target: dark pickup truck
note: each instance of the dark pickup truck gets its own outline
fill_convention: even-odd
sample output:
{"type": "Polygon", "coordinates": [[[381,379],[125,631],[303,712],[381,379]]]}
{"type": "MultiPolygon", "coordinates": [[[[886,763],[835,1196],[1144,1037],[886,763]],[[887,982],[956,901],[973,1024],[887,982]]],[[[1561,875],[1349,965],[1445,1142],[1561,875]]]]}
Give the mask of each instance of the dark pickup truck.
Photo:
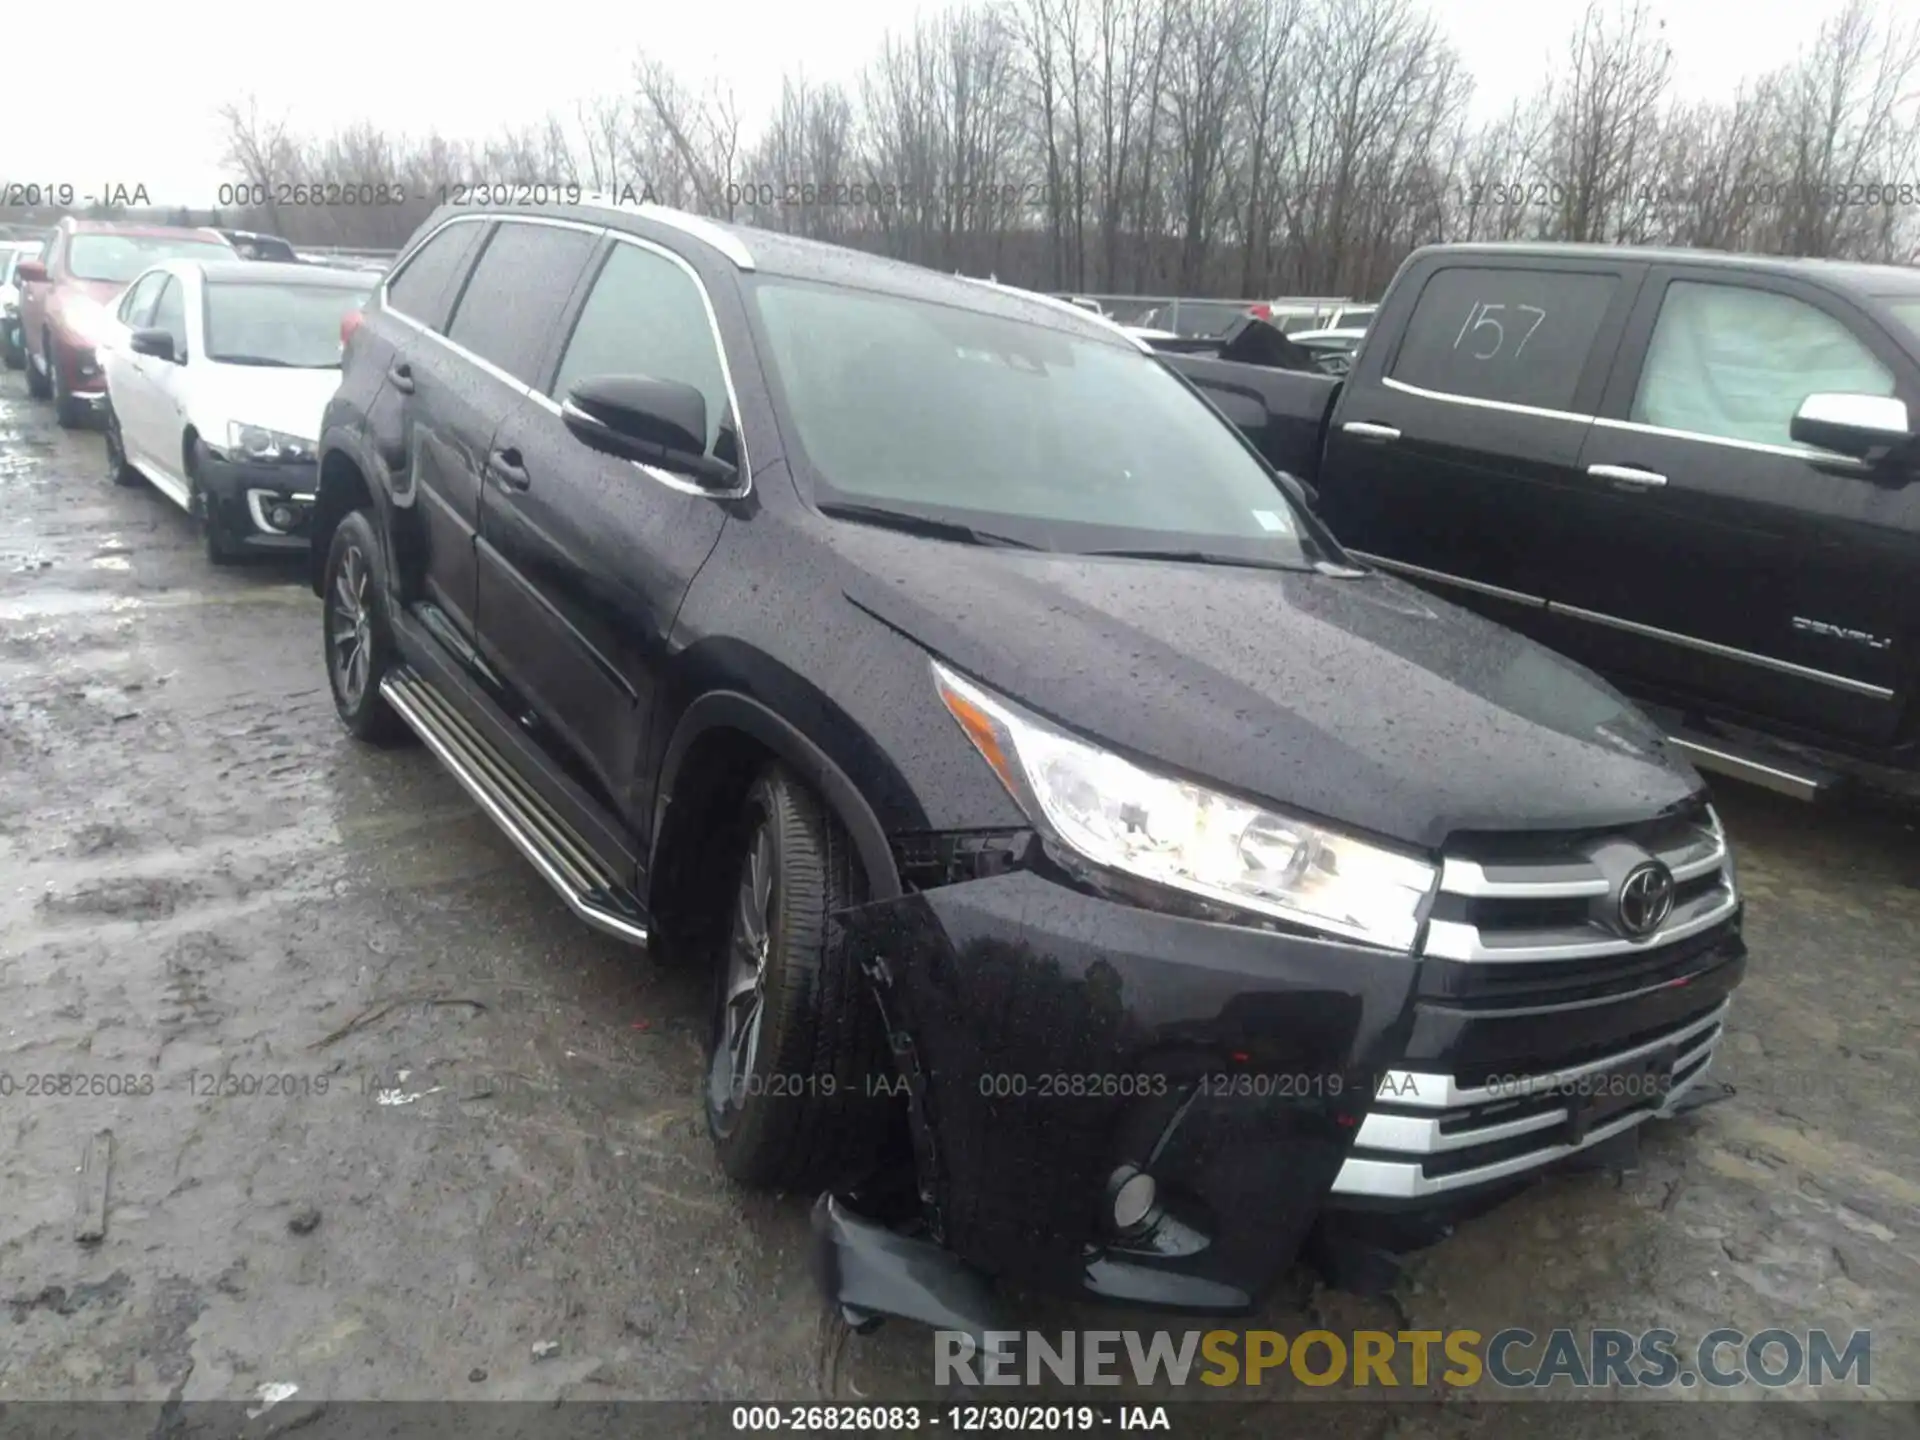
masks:
{"type": "Polygon", "coordinates": [[[1811,799],[1851,775],[1920,770],[1920,457],[1912,417],[1920,401],[1920,269],[1712,253],[1545,245],[1443,245],[1417,251],[1398,272],[1345,380],[1188,354],[1166,356],[1250,436],[1271,462],[1317,490],[1317,510],[1349,550],[1519,629],[1604,673],[1642,700],[1698,765],[1811,799]]]}

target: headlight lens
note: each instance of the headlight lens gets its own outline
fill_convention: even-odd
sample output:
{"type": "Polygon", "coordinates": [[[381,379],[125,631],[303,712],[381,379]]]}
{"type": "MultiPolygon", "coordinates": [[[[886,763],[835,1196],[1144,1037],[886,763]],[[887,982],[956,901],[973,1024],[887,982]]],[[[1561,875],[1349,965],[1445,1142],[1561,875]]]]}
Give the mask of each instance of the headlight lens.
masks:
{"type": "Polygon", "coordinates": [[[935,662],[932,669],[943,701],[1026,813],[1058,841],[1095,864],[1182,891],[1338,936],[1410,952],[1417,934],[1420,908],[1437,875],[1432,863],[1152,771],[1080,739],[935,662]]]}
{"type": "Polygon", "coordinates": [[[61,314],[62,322],[88,345],[97,346],[105,339],[112,318],[106,310],[89,298],[77,296],[65,302],[61,314]]]}
{"type": "Polygon", "coordinates": [[[1710,803],[1706,809],[1706,815],[1711,833],[1717,838],[1724,850],[1723,869],[1729,888],[1738,891],[1737,869],[1732,845],[1726,834],[1723,824],[1715,808],[1710,803]]]}
{"type": "Polygon", "coordinates": [[[239,458],[263,462],[311,460],[314,454],[312,441],[267,428],[235,421],[229,423],[228,446],[229,452],[239,458]]]}

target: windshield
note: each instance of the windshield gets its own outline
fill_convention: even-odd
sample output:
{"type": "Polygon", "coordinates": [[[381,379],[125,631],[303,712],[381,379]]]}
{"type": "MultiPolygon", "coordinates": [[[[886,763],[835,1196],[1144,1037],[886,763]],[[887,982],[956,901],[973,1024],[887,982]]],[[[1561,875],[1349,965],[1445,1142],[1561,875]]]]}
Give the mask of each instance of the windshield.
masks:
{"type": "Polygon", "coordinates": [[[341,362],[341,325],[346,314],[365,305],[372,288],[288,284],[220,283],[206,286],[206,358],[213,362],[321,369],[338,368],[341,362]]]}
{"type": "Polygon", "coordinates": [[[116,233],[87,233],[74,235],[68,244],[67,269],[76,279],[127,283],[151,266],[169,259],[223,261],[235,259],[235,251],[225,243],[213,240],[116,233]]]}
{"type": "Polygon", "coordinates": [[[1202,551],[1247,562],[1300,566],[1322,551],[1277,480],[1231,427],[1158,361],[1128,346],[941,304],[795,281],[765,279],[753,286],[754,301],[795,432],[813,472],[817,500],[955,521],[1050,550],[1202,551]]]}

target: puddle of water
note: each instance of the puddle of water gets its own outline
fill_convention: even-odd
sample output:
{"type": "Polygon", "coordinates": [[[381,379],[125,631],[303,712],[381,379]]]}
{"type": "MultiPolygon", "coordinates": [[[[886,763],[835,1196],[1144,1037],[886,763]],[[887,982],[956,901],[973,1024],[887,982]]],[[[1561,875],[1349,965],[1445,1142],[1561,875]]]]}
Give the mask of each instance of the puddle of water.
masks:
{"type": "Polygon", "coordinates": [[[130,571],[132,567],[130,561],[122,556],[109,554],[96,558],[91,562],[92,568],[115,571],[130,571]]]}
{"type": "Polygon", "coordinates": [[[0,621],[17,621],[37,617],[122,612],[142,607],[145,602],[135,597],[99,592],[65,591],[42,591],[34,594],[0,598],[0,621]]]}

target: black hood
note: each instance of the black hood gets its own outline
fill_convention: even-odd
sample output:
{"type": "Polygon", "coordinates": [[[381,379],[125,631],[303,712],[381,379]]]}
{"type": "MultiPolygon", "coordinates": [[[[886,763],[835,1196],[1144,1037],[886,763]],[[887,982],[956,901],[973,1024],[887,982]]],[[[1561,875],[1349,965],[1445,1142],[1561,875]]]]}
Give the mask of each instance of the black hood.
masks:
{"type": "Polygon", "coordinates": [[[1506,629],[1378,573],[1358,578],[1191,563],[1081,556],[952,544],[842,523],[832,543],[858,574],[845,588],[849,599],[983,683],[1080,734],[1218,787],[1432,849],[1457,830],[1601,828],[1644,820],[1691,798],[1701,783],[1655,727],[1591,672],[1506,629]]]}

